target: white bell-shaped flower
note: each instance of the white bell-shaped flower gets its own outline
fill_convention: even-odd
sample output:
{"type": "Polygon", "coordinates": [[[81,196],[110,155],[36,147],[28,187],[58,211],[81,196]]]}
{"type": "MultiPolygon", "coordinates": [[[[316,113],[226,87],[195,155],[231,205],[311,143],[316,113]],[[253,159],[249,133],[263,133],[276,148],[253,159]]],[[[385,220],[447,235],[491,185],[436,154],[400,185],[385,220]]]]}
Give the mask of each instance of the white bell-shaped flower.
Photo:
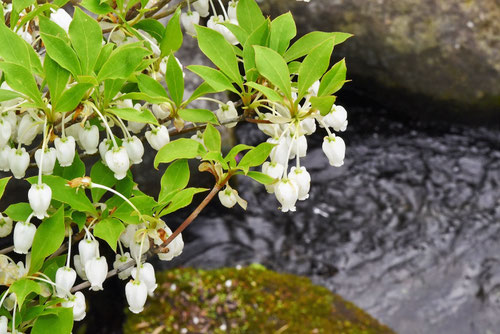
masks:
{"type": "Polygon", "coordinates": [[[225,21],[223,16],[221,15],[217,15],[219,16],[212,15],[214,16],[211,16],[207,23],[207,27],[216,31],[223,35],[227,42],[233,45],[237,45],[239,42],[238,40],[232,32],[225,26],[221,23],[228,22],[230,21],[225,21]]]}
{"type": "Polygon", "coordinates": [[[65,129],[65,134],[66,132],[67,137],[73,137],[76,143],[81,146],[79,136],[80,132],[84,129],[83,128],[79,123],[75,123],[77,124],[73,124],[65,129]]]}
{"type": "Polygon", "coordinates": [[[146,139],[153,149],[158,150],[159,150],[164,146],[170,142],[170,139],[168,129],[164,126],[162,125],[156,128],[152,128],[152,130],[145,133],[146,139]]]}
{"type": "Polygon", "coordinates": [[[47,185],[42,183],[43,184],[35,184],[37,183],[31,185],[29,192],[28,190],[28,195],[29,203],[32,209],[34,214],[38,219],[42,219],[48,216],[47,213],[47,209],[49,208],[52,197],[52,192],[51,188],[47,185]]]}
{"type": "Polygon", "coordinates": [[[148,294],[152,297],[153,293],[157,287],[155,274],[154,267],[149,263],[144,263],[140,265],[139,270],[138,269],[137,267],[133,268],[131,275],[134,279],[140,279],[140,281],[145,283],[148,290],[148,294]],[[139,271],[139,275],[137,275],[138,271],[139,271]]]}
{"type": "Polygon", "coordinates": [[[271,137],[278,136],[279,126],[278,124],[266,123],[258,123],[257,126],[262,132],[271,137]]]}
{"type": "Polygon", "coordinates": [[[216,112],[217,117],[220,123],[224,125],[228,128],[232,128],[232,127],[236,126],[237,122],[227,123],[229,124],[223,124],[234,119],[238,118],[238,113],[232,101],[230,101],[226,103],[228,104],[221,104],[216,112]]]}
{"type": "Polygon", "coordinates": [[[126,247],[130,247],[130,243],[135,242],[135,233],[136,233],[138,229],[138,225],[132,224],[128,224],[125,229],[120,236],[120,242],[126,247]]]}
{"type": "Polygon", "coordinates": [[[89,281],[91,285],[90,289],[96,291],[103,290],[102,284],[105,281],[108,270],[108,266],[106,260],[106,258],[101,256],[102,257],[95,257],[87,261],[85,265],[85,272],[89,281]]]}
{"type": "Polygon", "coordinates": [[[29,44],[31,45],[33,42],[33,37],[30,32],[27,31],[22,29],[19,29],[17,32],[18,35],[22,38],[29,44]]]}
{"type": "Polygon", "coordinates": [[[228,186],[226,186],[226,188],[218,193],[219,199],[222,205],[228,208],[230,208],[234,207],[237,202],[237,199],[232,188],[228,186]]]}
{"type": "MultiPolygon", "coordinates": [[[[180,233],[171,241],[167,247],[168,248],[168,252],[162,253],[158,253],[158,256],[160,260],[165,261],[169,261],[183,253],[182,252],[184,247],[184,242],[182,237],[182,233],[180,233]]],[[[172,233],[172,231],[166,225],[164,229],[166,233],[169,237],[172,233]]]]}
{"type": "MultiPolygon", "coordinates": [[[[9,123],[11,127],[11,139],[15,139],[17,135],[18,119],[18,117],[15,112],[11,110],[12,111],[4,112],[2,115],[3,120],[9,122],[9,123]]],[[[1,89],[5,89],[4,84],[6,85],[6,82],[3,82],[0,86],[1,89]]],[[[15,102],[14,105],[20,102],[16,99],[9,101],[11,102],[15,102]]],[[[3,101],[0,105],[7,107],[3,101]]]]}
{"type": "Polygon", "coordinates": [[[316,80],[310,88],[309,87],[308,93],[314,96],[317,96],[318,94],[319,89],[320,85],[320,81],[318,79],[317,82],[316,80]]]}
{"type": "Polygon", "coordinates": [[[143,129],[146,125],[145,123],[136,122],[132,121],[128,121],[127,128],[129,131],[135,134],[139,134],[143,129]]]}
{"type": "Polygon", "coordinates": [[[148,251],[150,247],[150,243],[149,238],[144,238],[143,244],[142,247],[142,253],[141,250],[141,242],[135,242],[135,241],[130,243],[130,252],[133,259],[140,260],[141,256],[148,251]]]}
{"type": "Polygon", "coordinates": [[[301,129],[306,133],[304,134],[310,135],[316,132],[316,122],[314,118],[310,117],[311,118],[307,118],[301,121],[300,126],[301,124],[301,129]]]}
{"type": "MultiPolygon", "coordinates": [[[[267,162],[266,160],[262,166],[262,173],[263,173],[271,177],[279,180],[283,176],[284,170],[284,166],[279,163],[275,162],[267,162]]],[[[273,184],[265,186],[268,193],[274,193],[276,183],[273,184]]]]}
{"type": "MultiPolygon", "coordinates": [[[[125,252],[123,255],[117,254],[116,255],[115,261],[113,263],[113,269],[117,269],[132,260],[131,256],[130,256],[129,252],[125,252]]],[[[118,275],[119,279],[124,280],[128,278],[131,274],[133,267],[130,267],[125,270],[118,273],[118,275]]]]}
{"type": "Polygon", "coordinates": [[[14,228],[14,252],[21,254],[27,254],[32,245],[33,241],[36,231],[36,226],[29,222],[18,222],[14,228]]]}
{"type": "Polygon", "coordinates": [[[209,0],[199,0],[195,2],[192,5],[197,12],[198,12],[201,17],[207,17],[209,14],[209,0]]]}
{"type": "MultiPolygon", "coordinates": [[[[160,63],[159,67],[159,71],[162,77],[166,76],[168,57],[169,59],[168,55],[167,57],[164,57],[160,63]]],[[[183,65],[182,64],[178,58],[174,56],[175,59],[180,68],[183,70],[183,69],[183,65]]],[[[183,77],[185,77],[185,75],[184,70],[183,73],[183,77]]]]}
{"type": "Polygon", "coordinates": [[[37,136],[41,129],[40,123],[34,120],[29,113],[25,113],[20,120],[19,125],[17,131],[17,142],[24,145],[31,145],[35,137],[37,136]]]}
{"type": "Polygon", "coordinates": [[[113,143],[111,139],[105,139],[100,143],[98,148],[101,159],[101,162],[106,166],[107,166],[106,159],[106,153],[113,147],[113,143]]]}
{"type": "Polygon", "coordinates": [[[9,146],[5,146],[0,148],[0,171],[8,172],[10,169],[10,164],[11,150],[12,150],[9,146]]]}
{"type": "Polygon", "coordinates": [[[81,264],[84,269],[86,268],[86,264],[92,259],[96,257],[98,253],[98,249],[99,245],[97,241],[89,238],[84,238],[84,239],[80,241],[78,245],[81,264]]]}
{"type": "Polygon", "coordinates": [[[137,314],[143,311],[146,300],[147,299],[148,291],[147,287],[145,283],[140,281],[131,280],[127,283],[125,288],[126,298],[129,305],[129,310],[133,313],[137,314]]]}
{"type": "Polygon", "coordinates": [[[144,154],[144,147],[142,143],[138,137],[134,136],[128,138],[123,141],[123,146],[124,146],[126,150],[131,163],[134,164],[139,164],[142,162],[142,158],[144,154]]]}
{"type": "Polygon", "coordinates": [[[3,304],[4,305],[0,305],[1,306],[5,307],[9,312],[13,310],[15,303],[17,299],[17,297],[15,293],[11,293],[5,300],[3,304]]]}
{"type": "Polygon", "coordinates": [[[198,25],[200,21],[200,15],[197,11],[193,12],[182,13],[180,19],[183,26],[186,32],[187,33],[192,36],[196,36],[195,24],[196,25],[198,25]]]}
{"type": "Polygon", "coordinates": [[[8,142],[12,134],[12,129],[11,125],[7,120],[2,117],[0,117],[0,148],[4,147],[8,142]]]}
{"type": "Polygon", "coordinates": [[[7,216],[4,217],[0,212],[0,238],[2,238],[8,235],[12,232],[13,224],[13,223],[12,219],[7,216]]]}
{"type": "Polygon", "coordinates": [[[85,128],[81,129],[79,133],[79,139],[81,147],[84,149],[86,154],[92,154],[96,153],[98,149],[99,139],[99,131],[97,125],[91,125],[87,122],[85,128]]]}
{"type": "Polygon", "coordinates": [[[271,150],[270,157],[272,162],[274,162],[278,163],[282,165],[286,165],[289,159],[289,142],[286,138],[282,137],[279,141],[277,139],[271,138],[266,141],[273,144],[278,144],[271,150]]]}
{"type": "Polygon", "coordinates": [[[18,179],[24,178],[27,169],[29,165],[30,160],[29,155],[24,147],[18,149],[12,149],[10,154],[9,165],[11,171],[15,178],[18,179]]]}
{"type": "Polygon", "coordinates": [[[303,135],[295,139],[291,138],[290,139],[291,153],[290,157],[292,160],[297,154],[299,158],[305,157],[307,153],[307,148],[308,146],[306,137],[303,135]]]}
{"type": "Polygon", "coordinates": [[[339,105],[333,105],[332,109],[331,110],[328,114],[323,117],[323,121],[328,127],[332,127],[335,131],[345,131],[348,124],[347,117],[347,112],[344,107],[343,107],[339,105]]]}
{"type": "Polygon", "coordinates": [[[69,267],[65,266],[66,267],[60,267],[56,272],[56,295],[61,298],[63,298],[70,293],[70,291],[74,284],[75,283],[77,274],[75,270],[69,267]]]}
{"type": "Polygon", "coordinates": [[[75,156],[76,148],[76,142],[73,136],[66,137],[60,138],[59,137],[55,139],[54,144],[55,146],[57,159],[61,167],[67,167],[72,165],[75,156]]]}
{"type": "Polygon", "coordinates": [[[80,321],[84,319],[86,315],[86,307],[85,298],[82,292],[78,291],[74,295],[69,297],[68,300],[62,303],[62,306],[68,308],[73,308],[73,317],[74,321],[80,321]]]}
{"type": "Polygon", "coordinates": [[[126,149],[122,146],[123,147],[114,148],[108,151],[105,156],[107,165],[114,173],[114,177],[118,180],[122,180],[126,176],[128,171],[130,167],[130,160],[126,149]]]}
{"type": "Polygon", "coordinates": [[[5,316],[0,316],[0,334],[7,334],[8,324],[8,318],[5,316]]]}
{"type": "Polygon", "coordinates": [[[56,150],[53,148],[49,148],[45,150],[45,151],[43,159],[43,166],[41,166],[42,161],[41,160],[42,153],[42,149],[40,149],[36,150],[35,155],[35,160],[38,167],[38,168],[42,170],[42,174],[47,175],[51,175],[53,172],[54,167],[57,156],[56,150]]]}
{"type": "Polygon", "coordinates": [[[83,280],[87,280],[87,276],[86,276],[83,264],[82,264],[80,255],[75,255],[73,259],[73,264],[74,262],[75,269],[79,277],[83,280]]]}
{"type": "Polygon", "coordinates": [[[298,187],[294,180],[283,178],[277,184],[275,188],[275,193],[277,200],[281,203],[282,207],[281,208],[282,212],[286,212],[290,211],[295,212],[296,210],[295,204],[298,199],[298,187]]]}
{"type": "Polygon", "coordinates": [[[163,103],[159,104],[153,104],[152,107],[152,111],[155,117],[159,120],[164,120],[168,118],[170,116],[172,109],[171,105],[168,103],[163,103]]]}
{"type": "Polygon", "coordinates": [[[292,167],[288,175],[288,178],[294,181],[298,187],[298,200],[304,200],[309,198],[309,194],[311,179],[309,172],[307,171],[305,167],[295,168],[297,167],[292,167]]]}
{"type": "Polygon", "coordinates": [[[336,136],[332,134],[331,136],[326,136],[323,141],[322,148],[325,154],[329,160],[330,165],[337,167],[343,166],[344,162],[345,152],[346,148],[344,140],[340,137],[336,136]]]}
{"type": "Polygon", "coordinates": [[[71,23],[72,19],[72,18],[64,9],[60,8],[51,13],[50,16],[50,20],[57,24],[67,32],[71,23]]]}
{"type": "Polygon", "coordinates": [[[233,0],[229,2],[228,7],[227,13],[229,18],[230,22],[235,24],[238,25],[237,12],[237,8],[239,1],[237,0],[233,0]]]}

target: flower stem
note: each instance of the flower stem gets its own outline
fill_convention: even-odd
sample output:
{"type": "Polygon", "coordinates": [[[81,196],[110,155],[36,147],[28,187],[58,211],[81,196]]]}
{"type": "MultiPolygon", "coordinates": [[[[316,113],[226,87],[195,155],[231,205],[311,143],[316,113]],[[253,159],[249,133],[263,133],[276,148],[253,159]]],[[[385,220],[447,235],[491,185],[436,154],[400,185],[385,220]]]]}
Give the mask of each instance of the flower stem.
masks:
{"type": "Polygon", "coordinates": [[[44,123],[43,136],[41,152],[40,164],[39,168],[38,179],[38,185],[41,185],[42,183],[42,174],[44,158],[47,141],[48,137],[47,130],[47,117],[45,117],[44,123]]]}
{"type": "Polygon", "coordinates": [[[94,104],[91,104],[91,105],[94,110],[99,116],[103,122],[104,125],[107,131],[110,136],[113,143],[115,149],[118,149],[118,146],[115,139],[110,127],[104,116],[102,114],[96,107],[94,104]]]}
{"type": "Polygon", "coordinates": [[[90,186],[90,188],[99,188],[113,193],[120,197],[126,202],[138,213],[140,220],[143,220],[142,215],[141,213],[133,203],[122,194],[115,190],[106,186],[92,182],[90,186]]]}

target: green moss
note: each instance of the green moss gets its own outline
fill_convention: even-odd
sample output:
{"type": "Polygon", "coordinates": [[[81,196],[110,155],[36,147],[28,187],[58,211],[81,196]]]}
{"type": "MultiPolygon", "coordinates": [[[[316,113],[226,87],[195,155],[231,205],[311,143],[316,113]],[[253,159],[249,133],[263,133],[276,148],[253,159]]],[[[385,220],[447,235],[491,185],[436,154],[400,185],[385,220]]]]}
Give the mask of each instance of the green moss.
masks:
{"type": "Polygon", "coordinates": [[[351,303],[344,300],[323,287],[313,285],[309,279],[287,274],[280,274],[270,271],[259,265],[253,265],[243,269],[226,268],[207,271],[189,268],[172,270],[158,275],[158,286],[154,298],[150,298],[143,313],[137,315],[131,314],[127,309],[128,319],[124,327],[124,333],[156,333],[180,333],[183,328],[187,329],[187,333],[212,333],[219,334],[236,333],[277,334],[281,333],[292,334],[306,333],[351,334],[386,334],[394,332],[382,325],[351,303]]]}

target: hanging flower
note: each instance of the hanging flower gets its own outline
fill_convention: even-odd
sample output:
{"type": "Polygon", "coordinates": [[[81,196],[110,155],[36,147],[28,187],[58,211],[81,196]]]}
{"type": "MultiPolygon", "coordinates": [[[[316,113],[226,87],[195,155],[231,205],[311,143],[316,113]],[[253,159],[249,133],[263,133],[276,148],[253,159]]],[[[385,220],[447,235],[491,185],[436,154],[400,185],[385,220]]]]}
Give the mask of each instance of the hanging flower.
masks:
{"type": "Polygon", "coordinates": [[[5,316],[0,316],[0,333],[9,333],[7,332],[8,326],[8,318],[5,316]]]}
{"type": "Polygon", "coordinates": [[[50,20],[57,24],[67,32],[72,21],[72,18],[64,9],[60,8],[51,13],[50,16],[50,20]]]}
{"type": "Polygon", "coordinates": [[[21,254],[27,254],[32,245],[33,241],[36,231],[36,226],[29,222],[19,222],[15,225],[14,232],[14,252],[21,254]]]}
{"type": "Polygon", "coordinates": [[[131,132],[135,134],[139,134],[143,129],[146,125],[145,123],[141,123],[132,121],[128,121],[127,129],[131,132]]]}
{"type": "Polygon", "coordinates": [[[148,290],[148,295],[152,296],[154,291],[157,287],[155,274],[154,267],[149,263],[144,263],[140,265],[139,269],[136,267],[132,269],[131,276],[135,279],[140,278],[140,281],[145,283],[148,290]]]}
{"type": "Polygon", "coordinates": [[[218,193],[219,199],[222,205],[228,208],[232,208],[237,203],[237,199],[234,193],[232,188],[228,186],[227,185],[226,188],[218,193]]]}
{"type": "Polygon", "coordinates": [[[114,173],[114,177],[118,180],[122,180],[126,175],[130,167],[130,162],[128,154],[126,149],[122,146],[123,147],[114,148],[108,151],[105,156],[107,165],[114,173]]]}
{"type": "Polygon", "coordinates": [[[288,175],[288,178],[295,181],[295,182],[298,187],[298,200],[304,200],[309,198],[309,194],[311,178],[305,167],[295,168],[297,167],[292,167],[288,175]]]}
{"type": "Polygon", "coordinates": [[[342,166],[344,162],[345,152],[346,148],[345,143],[341,137],[336,136],[332,134],[331,136],[326,136],[323,141],[322,148],[325,154],[329,160],[330,165],[337,167],[342,166]]]}
{"type": "MultiPolygon", "coordinates": [[[[10,169],[10,164],[11,150],[12,150],[9,146],[5,146],[1,148],[0,149],[0,171],[8,172],[10,169]]],[[[28,158],[29,160],[29,155],[28,158]]]]}
{"type": "Polygon", "coordinates": [[[86,262],[85,267],[85,272],[89,281],[91,285],[90,289],[96,291],[103,290],[102,285],[106,278],[108,270],[108,266],[105,257],[94,257],[86,262]]]}
{"type": "Polygon", "coordinates": [[[97,152],[97,148],[99,143],[99,131],[96,125],[91,126],[88,121],[84,129],[80,129],[79,136],[80,144],[85,151],[86,154],[93,154],[97,152]]]}
{"type": "Polygon", "coordinates": [[[76,148],[76,143],[74,137],[70,136],[66,137],[60,138],[59,137],[55,139],[54,144],[55,146],[57,159],[61,167],[67,167],[72,165],[75,156],[76,148]]]}
{"type": "Polygon", "coordinates": [[[126,284],[125,290],[127,302],[129,303],[129,310],[136,314],[142,312],[144,308],[144,305],[147,299],[148,291],[146,284],[140,281],[132,280],[126,284]]]}
{"type": "Polygon", "coordinates": [[[32,209],[34,214],[38,219],[42,219],[49,216],[47,214],[47,209],[49,208],[52,197],[52,192],[51,188],[47,185],[42,183],[43,184],[32,184],[29,191],[28,190],[28,195],[29,203],[32,209]]]}
{"type": "Polygon", "coordinates": [[[228,100],[227,104],[221,104],[216,112],[217,117],[220,123],[227,127],[227,128],[231,128],[237,125],[237,122],[233,122],[228,124],[223,124],[234,119],[238,118],[238,113],[233,102],[228,100]]]}
{"type": "MultiPolygon", "coordinates": [[[[184,247],[184,241],[183,243],[182,233],[180,233],[171,241],[167,247],[168,247],[168,252],[158,253],[158,256],[160,260],[165,261],[170,261],[175,257],[179,256],[182,252],[184,247]]],[[[172,232],[168,226],[165,226],[164,229],[166,235],[169,236],[173,233],[172,232]]]]}
{"type": "Polygon", "coordinates": [[[237,12],[237,8],[239,1],[231,0],[228,5],[228,10],[227,12],[230,22],[234,24],[238,25],[237,12]]]}
{"type": "Polygon", "coordinates": [[[159,150],[164,146],[170,142],[169,132],[165,126],[162,125],[156,128],[152,127],[152,130],[145,133],[146,139],[153,149],[158,150],[159,150]]]}
{"type": "Polygon", "coordinates": [[[53,148],[47,148],[45,151],[43,159],[43,166],[41,166],[42,161],[41,160],[42,153],[42,149],[40,149],[36,150],[35,155],[35,160],[38,167],[38,168],[42,170],[42,174],[47,175],[51,175],[53,172],[54,167],[57,156],[56,150],[53,148]]]}
{"type": "Polygon", "coordinates": [[[345,131],[348,124],[347,117],[347,112],[344,107],[343,107],[339,105],[333,105],[331,110],[328,114],[323,117],[323,121],[327,126],[331,127],[336,131],[345,131]]]}
{"type": "Polygon", "coordinates": [[[110,139],[105,139],[100,143],[98,148],[101,159],[101,162],[106,166],[107,166],[106,159],[106,154],[113,146],[112,140],[110,139]]]}
{"type": "Polygon", "coordinates": [[[61,298],[64,298],[70,291],[74,284],[76,280],[76,276],[77,274],[75,270],[69,267],[65,266],[66,267],[60,267],[56,272],[56,295],[61,298]]]}
{"type": "Polygon", "coordinates": [[[4,217],[0,212],[0,238],[4,237],[8,235],[12,232],[13,224],[13,223],[12,219],[7,216],[4,217]]]}
{"type": "MultiPolygon", "coordinates": [[[[230,21],[225,21],[223,16],[221,15],[215,16],[217,15],[212,15],[214,16],[211,16],[207,23],[207,27],[216,31],[223,35],[227,42],[233,45],[235,45],[239,44],[239,42],[233,33],[225,26],[221,23],[228,22],[230,21]]],[[[234,22],[229,22],[232,23],[234,22]]]]}
{"type": "Polygon", "coordinates": [[[8,142],[11,136],[12,132],[12,128],[10,123],[2,117],[0,117],[0,148],[4,147],[8,142]]]}
{"type": "Polygon", "coordinates": [[[17,130],[17,142],[20,144],[30,146],[33,141],[40,131],[41,129],[40,123],[36,122],[29,113],[24,113],[26,114],[22,117],[17,130]]]}
{"type": "Polygon", "coordinates": [[[150,247],[150,242],[148,238],[144,238],[144,241],[142,247],[142,253],[141,250],[141,242],[136,242],[134,241],[130,243],[130,251],[132,258],[137,260],[139,261],[142,255],[148,251],[150,247]]]}
{"type": "MultiPolygon", "coordinates": [[[[279,180],[282,176],[284,172],[284,166],[279,163],[275,162],[270,162],[266,161],[262,166],[262,173],[263,173],[275,179],[279,180]]],[[[265,186],[268,193],[274,193],[276,183],[273,184],[265,186]]]]}
{"type": "Polygon", "coordinates": [[[310,135],[316,132],[316,123],[315,119],[311,117],[312,118],[307,118],[301,121],[300,126],[301,124],[301,129],[306,133],[304,134],[310,135]]]}
{"type": "MultiPolygon", "coordinates": [[[[113,263],[113,269],[117,270],[119,268],[125,264],[132,260],[132,259],[129,252],[125,252],[123,255],[117,254],[116,253],[116,258],[114,262],[113,263]]],[[[125,270],[118,272],[118,275],[119,279],[124,280],[128,278],[131,274],[131,273],[134,268],[130,267],[125,270]]]]}
{"type": "Polygon", "coordinates": [[[30,160],[29,155],[24,147],[18,149],[12,149],[11,152],[9,162],[9,166],[12,173],[16,179],[20,179],[24,178],[27,169],[29,165],[30,160]]]}
{"type": "Polygon", "coordinates": [[[130,243],[135,242],[135,233],[136,233],[138,229],[138,225],[132,224],[128,224],[125,229],[120,236],[120,242],[126,247],[130,247],[130,243]]]}
{"type": "Polygon", "coordinates": [[[86,268],[86,265],[89,261],[97,256],[98,249],[99,245],[97,241],[86,237],[82,240],[80,241],[78,245],[81,264],[83,268],[86,268]]]}
{"type": "Polygon", "coordinates": [[[209,14],[209,0],[199,0],[195,2],[192,5],[199,14],[199,16],[203,17],[207,17],[209,14]]]}
{"type": "Polygon", "coordinates": [[[289,143],[287,139],[283,137],[282,138],[278,140],[279,139],[270,138],[266,141],[273,144],[278,144],[271,150],[270,157],[272,162],[274,162],[278,163],[282,165],[286,165],[289,159],[289,143]]]}
{"type": "Polygon", "coordinates": [[[275,188],[275,193],[277,200],[281,203],[282,207],[281,208],[282,212],[286,212],[290,211],[295,212],[296,210],[295,204],[298,199],[298,187],[294,180],[290,179],[282,178],[277,184],[275,188]]]}
{"type": "Polygon", "coordinates": [[[141,141],[135,136],[131,136],[133,137],[128,138],[123,141],[123,146],[124,146],[126,150],[131,163],[134,164],[139,164],[142,162],[142,158],[144,154],[144,147],[141,141]]]}
{"type": "Polygon", "coordinates": [[[182,13],[180,19],[183,26],[187,33],[192,36],[196,36],[195,24],[196,25],[198,25],[200,20],[200,15],[199,13],[195,11],[195,12],[188,11],[187,13],[182,13]]]}
{"type": "Polygon", "coordinates": [[[74,295],[69,297],[68,300],[62,303],[62,306],[68,308],[73,308],[73,319],[76,321],[80,321],[84,319],[86,315],[86,307],[85,298],[82,292],[78,291],[74,295]]]}
{"type": "Polygon", "coordinates": [[[291,152],[290,159],[294,159],[297,154],[299,158],[305,157],[307,153],[307,148],[308,146],[306,137],[303,135],[295,139],[291,138],[290,139],[289,147],[291,147],[291,152]]]}
{"type": "Polygon", "coordinates": [[[79,277],[83,280],[87,280],[87,277],[85,273],[84,267],[82,264],[80,255],[76,255],[73,257],[73,261],[75,268],[75,269],[79,277]]]}

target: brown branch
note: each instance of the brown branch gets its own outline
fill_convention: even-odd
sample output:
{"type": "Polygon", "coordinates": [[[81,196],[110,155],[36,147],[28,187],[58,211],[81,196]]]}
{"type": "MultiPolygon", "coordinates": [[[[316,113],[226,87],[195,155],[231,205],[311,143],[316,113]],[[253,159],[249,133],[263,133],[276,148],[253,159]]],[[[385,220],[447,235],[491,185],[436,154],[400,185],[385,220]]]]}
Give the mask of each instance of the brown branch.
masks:
{"type": "Polygon", "coordinates": [[[13,251],[14,250],[14,246],[11,246],[0,250],[0,254],[7,254],[13,251]]]}

